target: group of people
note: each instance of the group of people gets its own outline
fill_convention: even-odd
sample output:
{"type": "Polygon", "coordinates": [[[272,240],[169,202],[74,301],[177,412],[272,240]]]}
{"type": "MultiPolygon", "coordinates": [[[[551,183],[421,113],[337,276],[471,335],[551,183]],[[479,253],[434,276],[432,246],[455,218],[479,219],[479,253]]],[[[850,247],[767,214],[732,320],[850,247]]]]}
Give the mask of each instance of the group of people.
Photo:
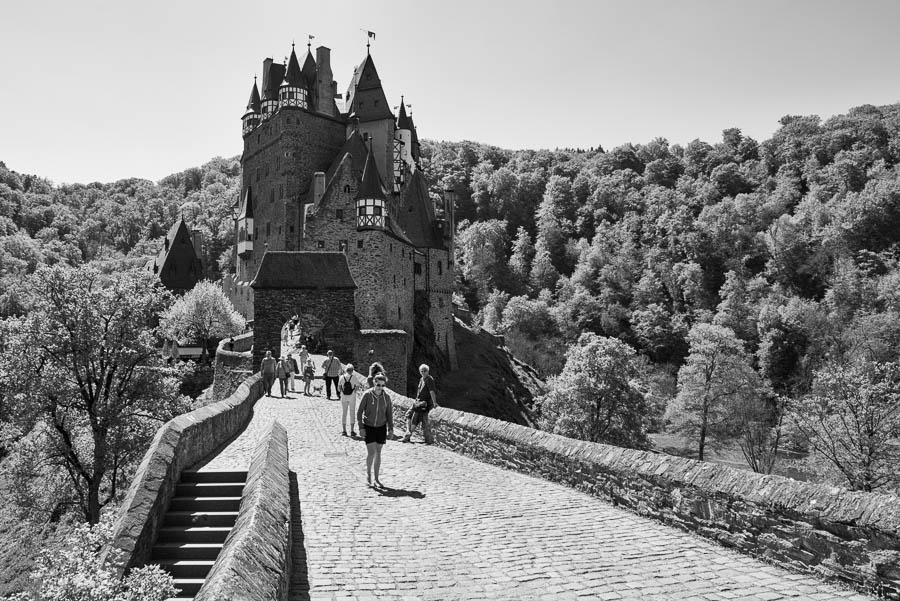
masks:
{"type": "Polygon", "coordinates": [[[288,392],[296,392],[295,384],[296,378],[302,378],[304,385],[303,393],[308,395],[312,394],[310,388],[315,375],[315,369],[310,355],[305,346],[301,346],[296,359],[290,351],[284,356],[274,357],[271,351],[267,351],[261,363],[260,369],[267,397],[271,395],[271,390],[276,378],[279,382],[281,397],[286,398],[288,392]]]}
{"type": "MultiPolygon", "coordinates": [[[[326,390],[326,398],[331,401],[331,389],[333,384],[336,400],[340,399],[342,407],[341,416],[342,436],[350,436],[355,438],[357,434],[365,440],[367,451],[367,482],[370,487],[384,488],[379,479],[381,460],[381,451],[388,438],[394,438],[392,399],[385,389],[388,379],[383,366],[376,361],[370,365],[368,378],[356,372],[352,364],[343,365],[330,349],[321,366],[326,390]]],[[[294,392],[294,375],[302,373],[305,385],[304,394],[311,395],[310,384],[314,376],[314,365],[305,347],[301,347],[298,360],[289,352],[286,357],[275,359],[268,350],[260,368],[267,397],[277,377],[280,383],[281,396],[286,398],[288,389],[294,392]],[[302,364],[303,372],[298,369],[302,364]]],[[[437,406],[435,383],[427,364],[419,366],[420,377],[415,400],[411,408],[405,414],[407,431],[401,441],[408,443],[420,423],[426,444],[432,444],[433,438],[428,417],[429,412],[437,406]]]]}

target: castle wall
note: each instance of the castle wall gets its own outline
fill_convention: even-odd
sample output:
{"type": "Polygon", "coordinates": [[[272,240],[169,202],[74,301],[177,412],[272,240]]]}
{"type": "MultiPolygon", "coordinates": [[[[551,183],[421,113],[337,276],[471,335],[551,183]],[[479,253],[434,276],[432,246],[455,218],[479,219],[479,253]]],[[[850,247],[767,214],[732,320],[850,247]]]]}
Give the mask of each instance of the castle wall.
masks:
{"type": "Polygon", "coordinates": [[[347,253],[352,275],[357,279],[357,273],[354,269],[353,256],[359,252],[356,222],[356,210],[354,197],[359,184],[351,168],[347,165],[336,173],[333,181],[322,200],[317,211],[308,215],[305,227],[305,233],[299,243],[299,250],[341,252],[347,253]],[[341,249],[342,243],[346,243],[346,247],[341,249]],[[337,216],[342,213],[342,218],[337,216]]]}
{"type": "Polygon", "coordinates": [[[309,113],[301,109],[283,108],[271,118],[259,126],[244,138],[242,197],[249,185],[253,190],[254,234],[254,248],[249,257],[239,257],[237,269],[238,281],[252,281],[265,250],[295,250],[299,249],[301,198],[310,189],[314,172],[326,170],[345,140],[345,125],[339,120],[309,113]]]}
{"type": "Polygon", "coordinates": [[[267,350],[271,350],[275,357],[280,352],[282,327],[293,314],[305,314],[313,317],[323,323],[322,334],[325,344],[344,360],[353,353],[356,333],[356,320],[354,314],[353,289],[279,289],[257,288],[255,292],[255,307],[253,361],[254,369],[258,370],[259,365],[267,350]]]}
{"type": "Polygon", "coordinates": [[[450,264],[448,251],[439,249],[425,249],[427,260],[427,273],[426,290],[430,306],[429,316],[434,327],[436,347],[447,355],[450,360],[452,369],[458,369],[455,340],[453,330],[452,301],[452,292],[454,273],[450,264]]]}
{"type": "Polygon", "coordinates": [[[413,247],[383,232],[375,230],[366,230],[358,232],[364,246],[356,254],[349,257],[357,286],[356,299],[357,313],[362,329],[396,328],[411,333],[413,329],[413,314],[412,309],[414,284],[413,271],[413,247]]]}

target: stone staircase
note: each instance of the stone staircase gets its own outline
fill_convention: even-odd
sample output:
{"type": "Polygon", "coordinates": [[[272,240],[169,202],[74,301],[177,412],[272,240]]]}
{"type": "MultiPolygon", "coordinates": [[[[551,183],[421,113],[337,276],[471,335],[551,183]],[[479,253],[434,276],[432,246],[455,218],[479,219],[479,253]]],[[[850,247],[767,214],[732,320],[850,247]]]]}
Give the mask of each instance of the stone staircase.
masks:
{"type": "Polygon", "coordinates": [[[204,472],[185,470],[182,475],[152,551],[150,562],[158,565],[173,576],[176,588],[181,589],[179,596],[168,601],[182,601],[193,599],[203,584],[236,521],[247,472],[204,472]]]}

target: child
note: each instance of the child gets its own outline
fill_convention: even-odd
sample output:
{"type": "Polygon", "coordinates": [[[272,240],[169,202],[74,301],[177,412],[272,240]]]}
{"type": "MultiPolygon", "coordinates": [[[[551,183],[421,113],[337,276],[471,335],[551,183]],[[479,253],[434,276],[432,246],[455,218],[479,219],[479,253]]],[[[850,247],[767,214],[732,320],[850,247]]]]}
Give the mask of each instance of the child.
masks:
{"type": "Polygon", "coordinates": [[[315,373],[315,368],[311,358],[307,360],[303,370],[304,390],[304,394],[310,396],[312,395],[310,388],[311,387],[311,383],[315,373]]]}

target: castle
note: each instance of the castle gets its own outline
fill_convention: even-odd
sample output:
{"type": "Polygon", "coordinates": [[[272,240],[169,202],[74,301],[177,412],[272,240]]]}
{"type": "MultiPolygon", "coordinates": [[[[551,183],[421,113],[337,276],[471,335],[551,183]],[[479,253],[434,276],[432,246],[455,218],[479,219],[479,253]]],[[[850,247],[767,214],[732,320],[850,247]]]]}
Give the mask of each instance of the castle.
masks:
{"type": "Polygon", "coordinates": [[[290,301],[305,306],[289,307],[279,303],[278,312],[308,315],[308,328],[330,343],[329,322],[354,319],[357,331],[404,331],[407,336],[407,360],[422,320],[416,316],[416,308],[426,302],[430,343],[456,364],[451,294],[455,271],[453,249],[454,224],[452,194],[433,198],[421,167],[417,131],[401,97],[398,116],[394,116],[370,53],[355,70],[345,96],[338,94],[330,63],[330,49],[320,46],[313,55],[309,47],[300,59],[293,48],[285,65],[266,58],[263,63],[261,91],[255,79],[242,121],[243,148],[241,197],[237,206],[236,239],[236,274],[223,283],[236,308],[254,323],[254,333],[262,317],[257,288],[277,281],[285,289],[328,288],[335,252],[345,257],[354,288],[352,301],[353,315],[310,316],[315,301],[310,297],[290,301]],[[284,253],[323,254],[294,260],[284,253]]]}

